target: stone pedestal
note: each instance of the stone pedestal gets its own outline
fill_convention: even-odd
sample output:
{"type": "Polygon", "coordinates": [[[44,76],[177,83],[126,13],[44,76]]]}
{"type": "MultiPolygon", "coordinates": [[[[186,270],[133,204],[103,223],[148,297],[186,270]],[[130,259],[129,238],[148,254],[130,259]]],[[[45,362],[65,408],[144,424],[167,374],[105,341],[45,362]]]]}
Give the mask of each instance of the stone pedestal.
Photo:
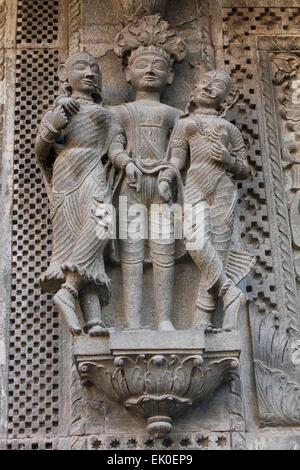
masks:
{"type": "Polygon", "coordinates": [[[123,331],[111,331],[110,337],[94,338],[84,335],[74,339],[74,354],[78,371],[84,387],[92,384],[106,393],[109,398],[122,403],[126,410],[147,419],[148,423],[147,430],[156,436],[163,436],[172,430],[172,420],[196,403],[204,399],[226,380],[230,379],[230,373],[239,366],[240,342],[237,332],[205,335],[202,330],[187,330],[164,332],[149,330],[127,330],[123,331]]]}

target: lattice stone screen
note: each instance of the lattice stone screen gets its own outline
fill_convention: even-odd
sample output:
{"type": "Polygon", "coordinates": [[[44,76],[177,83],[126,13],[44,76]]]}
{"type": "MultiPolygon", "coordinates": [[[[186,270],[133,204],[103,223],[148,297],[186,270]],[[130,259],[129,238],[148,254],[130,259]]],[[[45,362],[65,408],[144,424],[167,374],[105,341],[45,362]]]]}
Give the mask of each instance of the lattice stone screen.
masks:
{"type": "MultiPolygon", "coordinates": [[[[241,368],[234,373],[235,380],[220,387],[215,398],[206,402],[204,411],[199,407],[194,417],[185,416],[173,435],[159,441],[147,434],[137,421],[129,421],[125,411],[97,393],[93,387],[83,388],[71,352],[70,336],[53,305],[53,296],[40,292],[39,277],[46,270],[51,254],[51,225],[48,200],[42,176],[34,152],[35,140],[40,120],[59,92],[57,67],[69,54],[79,50],[87,50],[95,56],[103,73],[103,94],[106,104],[118,104],[132,98],[133,94],[123,75],[121,60],[113,53],[113,40],[123,25],[109,0],[0,0],[0,149],[8,149],[8,156],[4,151],[0,162],[1,184],[0,213],[9,224],[2,241],[8,254],[0,258],[0,354],[4,337],[8,362],[0,362],[0,449],[164,449],[230,449],[267,448],[277,442],[286,448],[300,447],[299,429],[300,367],[291,361],[294,342],[299,340],[299,287],[295,279],[295,245],[290,228],[290,209],[283,150],[288,129],[292,142],[296,131],[287,120],[284,109],[293,89],[293,80],[300,78],[300,0],[270,0],[241,1],[237,0],[170,0],[166,18],[185,39],[188,51],[185,61],[176,67],[176,79],[163,98],[169,104],[184,109],[189,95],[198,77],[205,69],[224,68],[240,88],[239,100],[227,116],[241,131],[246,143],[249,162],[253,171],[253,180],[239,181],[239,222],[243,247],[257,257],[257,264],[245,283],[247,302],[240,311],[239,328],[242,345],[241,368]],[[3,84],[9,91],[9,111],[1,101],[3,84]],[[281,78],[277,84],[273,69],[274,59],[281,78]],[[14,135],[8,146],[7,135],[14,135]],[[1,61],[5,51],[7,64],[1,61]],[[14,30],[4,32],[4,25],[14,30]]],[[[118,315],[122,310],[119,290],[104,315],[118,315]]],[[[118,266],[111,267],[113,282],[122,283],[118,266]]],[[[186,260],[175,268],[182,273],[186,260]]]]}
{"type": "Polygon", "coordinates": [[[58,1],[24,0],[18,2],[17,27],[15,130],[15,149],[14,164],[12,256],[12,291],[10,324],[8,437],[31,437],[36,434],[43,435],[55,434],[58,428],[59,410],[59,315],[53,310],[52,295],[41,294],[38,282],[41,272],[46,269],[51,253],[51,225],[49,219],[48,202],[40,171],[34,155],[35,138],[39,122],[43,114],[50,106],[58,92],[56,69],[58,62],[58,51],[52,48],[56,43],[58,36],[58,24],[59,20],[58,1]],[[46,42],[49,49],[41,48],[30,49],[46,42]]]}

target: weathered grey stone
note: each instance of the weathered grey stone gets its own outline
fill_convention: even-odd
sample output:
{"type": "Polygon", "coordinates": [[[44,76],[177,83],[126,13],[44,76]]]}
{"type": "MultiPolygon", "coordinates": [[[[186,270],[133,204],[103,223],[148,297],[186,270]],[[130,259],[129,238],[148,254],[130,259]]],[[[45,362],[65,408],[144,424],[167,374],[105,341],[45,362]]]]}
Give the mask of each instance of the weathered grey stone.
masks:
{"type": "MultiPolygon", "coordinates": [[[[17,450],[84,449],[97,450],[144,449],[179,450],[272,449],[299,450],[300,321],[299,316],[300,243],[299,228],[299,115],[298,82],[300,70],[299,0],[113,0],[108,8],[106,0],[48,0],[20,0],[16,2],[0,0],[0,152],[1,156],[0,357],[0,448],[17,450]],[[174,179],[162,171],[144,177],[144,159],[151,154],[147,142],[160,152],[159,163],[178,166],[174,159],[175,117],[190,112],[178,122],[185,122],[192,117],[208,127],[210,118],[199,116],[186,106],[196,84],[214,70],[225,71],[232,79],[237,103],[227,112],[227,118],[242,134],[252,177],[237,181],[237,198],[234,217],[228,221],[231,244],[222,255],[224,272],[228,250],[246,251],[256,258],[256,266],[238,287],[248,299],[240,308],[238,331],[220,332],[224,314],[224,305],[219,301],[211,318],[214,328],[196,330],[195,304],[200,287],[209,279],[183,251],[177,239],[175,253],[157,246],[152,261],[146,244],[143,274],[135,272],[138,282],[122,277],[122,240],[115,240],[98,253],[103,272],[111,279],[111,296],[107,305],[100,305],[91,290],[91,280],[79,289],[86,299],[80,304],[71,297],[71,311],[76,314],[70,324],[70,311],[59,305],[74,333],[92,319],[98,323],[95,329],[89,324],[85,331],[105,336],[95,337],[84,334],[72,338],[64,322],[60,322],[51,295],[39,292],[38,280],[46,270],[68,216],[55,226],[52,241],[49,205],[40,171],[34,159],[34,143],[41,118],[48,108],[55,115],[57,107],[64,106],[69,114],[65,134],[72,130],[85,105],[72,116],[70,101],[62,101],[67,69],[57,67],[79,51],[86,51],[94,57],[102,72],[104,107],[100,108],[121,117],[122,150],[121,164],[113,150],[105,155],[104,163],[110,162],[110,185],[115,173],[116,191],[106,201],[118,207],[119,191],[130,192],[125,179],[155,181],[157,193],[153,199],[161,205],[157,182],[163,183],[160,191],[167,197],[167,184],[172,188],[172,201],[178,203],[174,179]],[[212,376],[221,362],[238,356],[241,349],[240,368],[225,374],[230,380],[172,421],[173,429],[166,438],[157,438],[146,432],[144,399],[149,391],[125,400],[139,415],[130,414],[108,388],[110,373],[119,368],[126,384],[134,382],[131,361],[149,368],[149,386],[157,383],[149,364],[156,363],[164,390],[176,398],[180,397],[179,388],[171,390],[166,376],[173,380],[177,361],[189,382],[189,366],[195,358],[193,381],[213,363],[212,376]],[[142,107],[135,79],[139,57],[149,64],[151,55],[169,63],[167,55],[171,50],[180,61],[183,57],[182,40],[185,45],[185,60],[171,65],[175,72],[172,85],[160,88],[156,113],[142,107]],[[88,371],[78,373],[73,355],[78,363],[89,363],[91,380],[83,386],[88,371]],[[162,116],[162,108],[172,120],[163,132],[156,118],[162,116]],[[139,298],[139,309],[133,309],[138,325],[128,324],[135,295],[139,298]],[[140,152],[131,148],[131,141],[139,143],[138,128],[146,133],[141,140],[140,152]],[[125,282],[133,288],[124,305],[122,287],[125,282]],[[124,118],[123,110],[132,108],[133,124],[124,118]],[[105,380],[99,379],[101,365],[108,371],[105,380]],[[162,328],[160,317],[168,317],[168,328],[162,328]],[[139,45],[150,49],[140,56],[139,45]],[[61,79],[62,90],[58,89],[57,68],[61,79]],[[163,32],[164,37],[159,46],[155,42],[163,32]],[[171,140],[172,152],[164,154],[171,140]],[[106,393],[99,389],[107,385],[106,393]]],[[[177,177],[182,177],[184,196],[189,186],[186,177],[195,160],[195,140],[188,143],[191,158],[177,177]]],[[[92,142],[86,119],[74,140],[85,134],[84,151],[74,144],[71,149],[83,155],[92,142]]],[[[83,219],[78,212],[66,239],[68,247],[83,219]]],[[[168,418],[154,423],[157,435],[168,429],[168,418]]],[[[104,222],[103,207],[97,206],[95,227],[104,222]]],[[[40,135],[51,141],[51,130],[46,131],[43,120],[40,135]]],[[[82,247],[87,247],[95,232],[87,231],[82,247]]],[[[148,404],[153,406],[154,396],[162,407],[161,395],[153,393],[148,404]]],[[[213,140],[232,150],[216,132],[213,140]]],[[[78,192],[85,193],[82,185],[73,194],[76,206],[78,192]]],[[[59,161],[65,151],[55,146],[59,161]]],[[[135,193],[140,203],[145,193],[135,193]]],[[[84,198],[84,208],[89,206],[89,198],[84,198]]],[[[209,155],[200,147],[199,156],[209,155]]],[[[214,308],[218,292],[211,292],[214,299],[214,308]]],[[[154,103],[154,93],[146,95],[154,103]]],[[[203,253],[200,248],[197,253],[199,260],[203,253]]],[[[219,207],[227,205],[224,197],[219,207]]],[[[223,74],[223,83],[230,83],[223,74]]]]}
{"type": "Polygon", "coordinates": [[[172,331],[168,332],[148,330],[140,331],[113,331],[111,334],[111,349],[114,354],[118,354],[129,349],[136,351],[173,351],[173,350],[185,352],[199,351],[203,351],[205,346],[204,339],[204,334],[203,330],[196,331],[192,330],[172,331]]]}
{"type": "MultiPolygon", "coordinates": [[[[172,430],[172,419],[186,412],[194,402],[199,402],[211,394],[238,367],[239,347],[239,342],[235,342],[233,337],[229,343],[230,351],[223,347],[220,352],[211,349],[207,355],[204,350],[204,334],[187,330],[170,332],[140,331],[111,332],[110,354],[103,354],[103,349],[98,354],[90,353],[92,340],[87,337],[87,349],[82,338],[76,338],[75,358],[82,383],[86,386],[92,384],[106,394],[108,398],[122,403],[125,409],[136,415],[147,418],[149,432],[158,436],[163,436],[172,430]],[[148,334],[148,341],[141,342],[142,336],[148,334]]],[[[117,412],[119,421],[123,421],[124,417],[117,412]]],[[[110,420],[110,413],[106,418],[110,420]]]]}

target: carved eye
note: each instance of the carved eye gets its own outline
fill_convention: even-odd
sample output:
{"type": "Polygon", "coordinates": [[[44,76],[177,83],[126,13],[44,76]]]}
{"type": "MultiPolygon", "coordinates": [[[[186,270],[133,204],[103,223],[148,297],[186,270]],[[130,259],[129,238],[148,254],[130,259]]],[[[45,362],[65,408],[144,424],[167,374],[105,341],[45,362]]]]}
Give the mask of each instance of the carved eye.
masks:
{"type": "Polygon", "coordinates": [[[83,70],[85,69],[85,65],[83,64],[76,64],[72,67],[77,70],[83,70]]]}
{"type": "Polygon", "coordinates": [[[148,62],[146,60],[143,60],[135,62],[135,68],[139,69],[143,69],[147,67],[148,66],[148,62]]]}
{"type": "Polygon", "coordinates": [[[207,77],[206,79],[205,77],[200,81],[198,86],[200,87],[207,86],[209,84],[210,80],[211,79],[207,77]]]}
{"type": "Polygon", "coordinates": [[[159,70],[164,71],[166,68],[166,66],[164,62],[160,61],[155,61],[157,62],[153,62],[155,63],[153,64],[156,69],[159,70]]]}

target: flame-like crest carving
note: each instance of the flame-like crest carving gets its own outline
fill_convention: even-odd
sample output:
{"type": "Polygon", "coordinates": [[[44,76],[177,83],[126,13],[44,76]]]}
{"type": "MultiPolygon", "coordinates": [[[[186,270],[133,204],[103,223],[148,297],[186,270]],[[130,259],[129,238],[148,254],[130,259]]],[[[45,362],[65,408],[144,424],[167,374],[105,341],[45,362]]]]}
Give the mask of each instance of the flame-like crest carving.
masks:
{"type": "Polygon", "coordinates": [[[130,52],[132,57],[137,49],[152,46],[165,52],[171,59],[173,61],[179,62],[183,60],[185,56],[185,46],[182,38],[178,36],[175,30],[167,22],[163,20],[160,14],[154,14],[156,15],[145,16],[130,23],[116,36],[114,48],[116,54],[121,57],[129,56],[130,52]]]}

